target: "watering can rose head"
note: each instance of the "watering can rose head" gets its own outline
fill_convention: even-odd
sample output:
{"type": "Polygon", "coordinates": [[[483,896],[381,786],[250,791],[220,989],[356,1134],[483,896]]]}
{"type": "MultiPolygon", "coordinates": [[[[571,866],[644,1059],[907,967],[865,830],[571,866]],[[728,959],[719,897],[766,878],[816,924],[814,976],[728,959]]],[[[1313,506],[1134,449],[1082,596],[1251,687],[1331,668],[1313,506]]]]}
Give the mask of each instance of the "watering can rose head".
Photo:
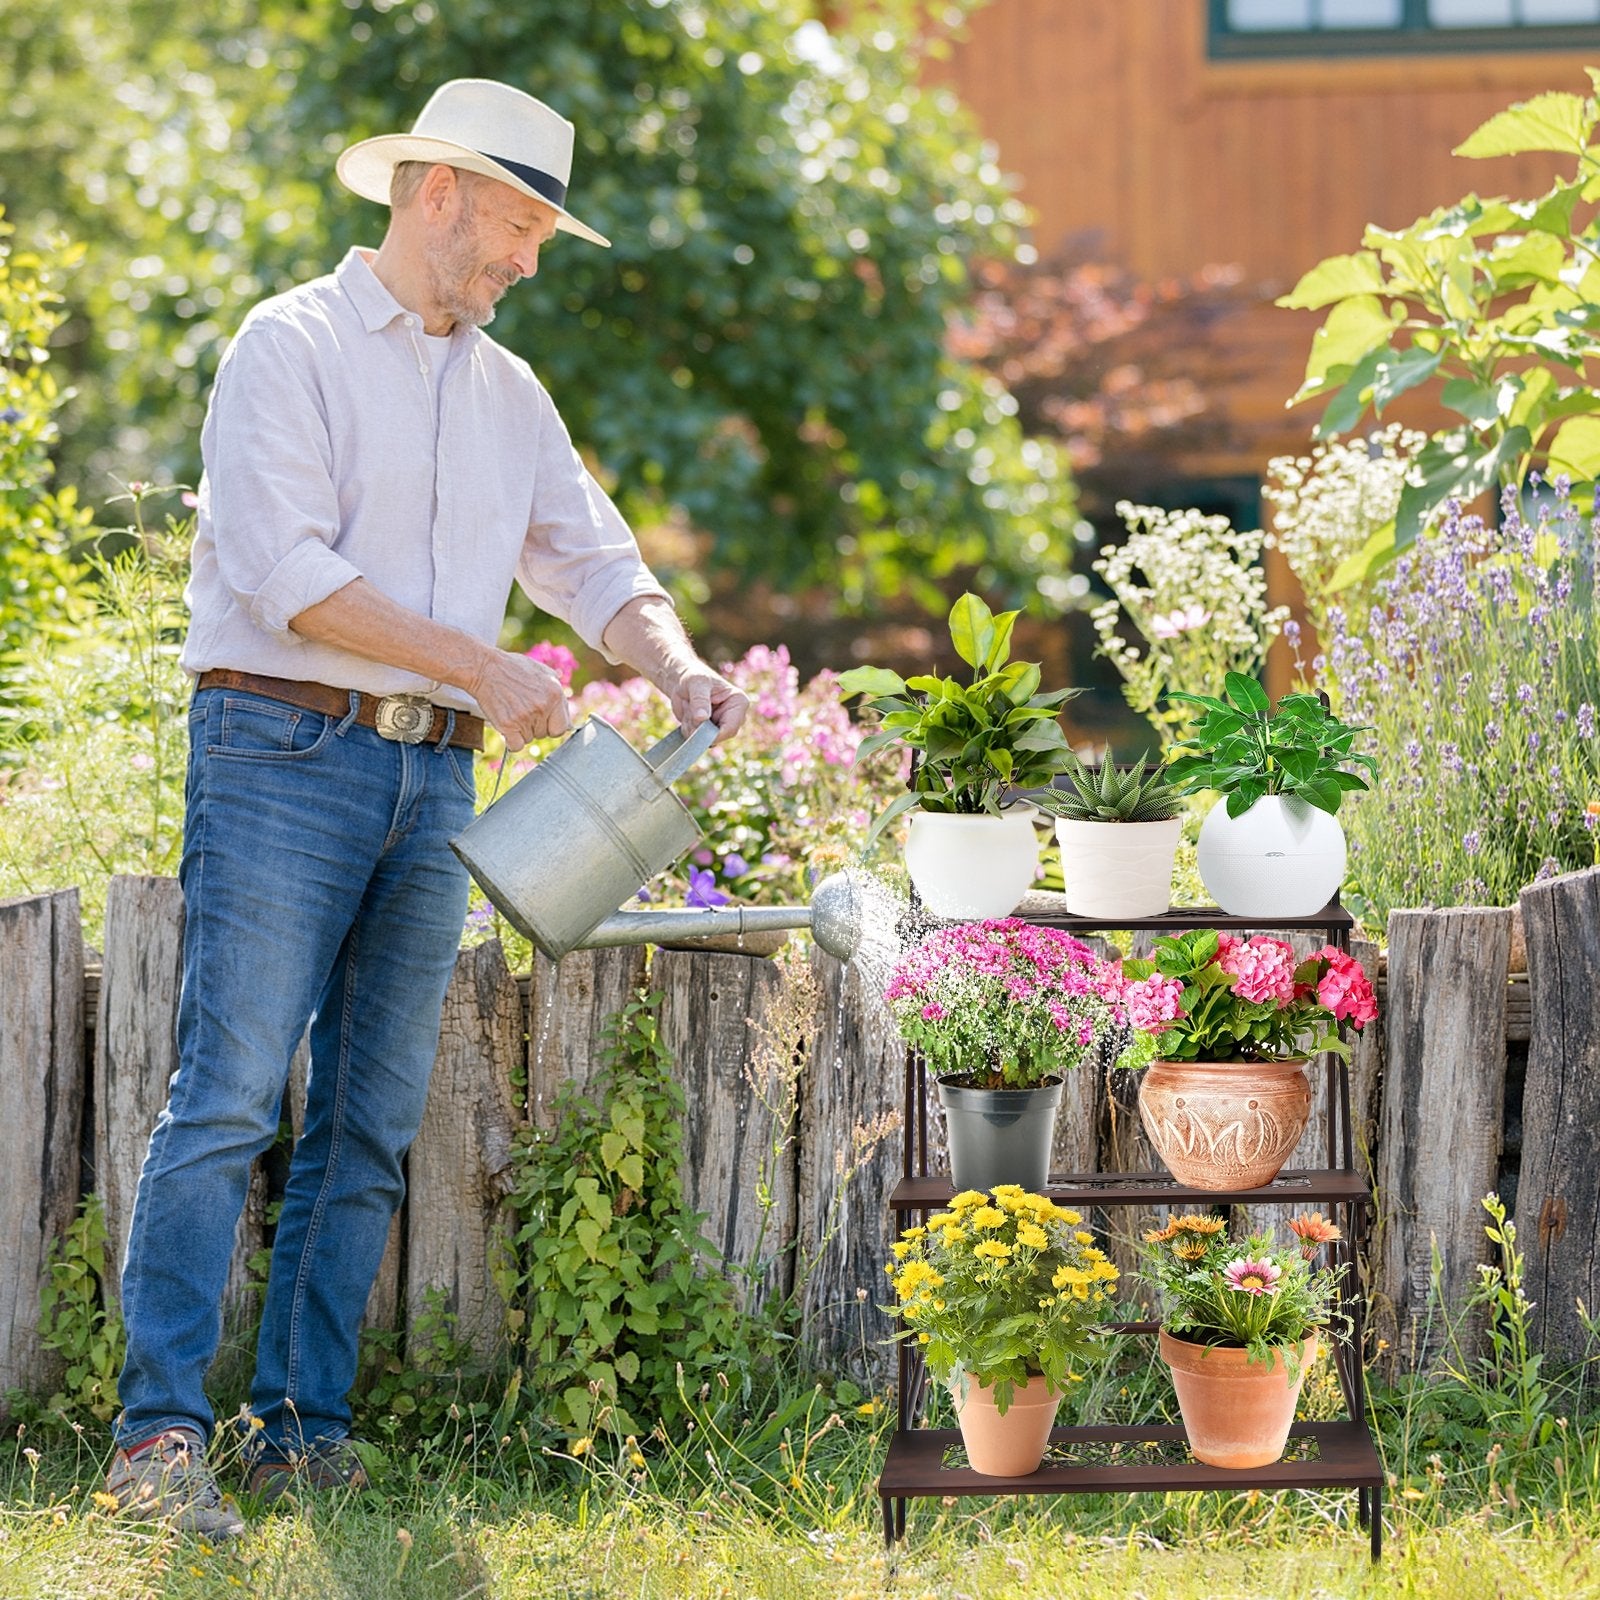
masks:
{"type": "Polygon", "coordinates": [[[1247,938],[1203,928],[1155,940],[1152,960],[1124,962],[1122,1001],[1130,1026],[1154,1039],[1155,1054],[1165,1060],[1282,1060],[1329,1050],[1347,1057],[1350,1051],[1338,1035],[1339,1024],[1347,1021],[1358,1030],[1377,1017],[1376,996],[1362,966],[1349,953],[1329,945],[1300,961],[1287,941],[1263,935],[1247,938]]]}
{"type": "Polygon", "coordinates": [[[1107,1049],[1116,1055],[1128,1041],[1121,1001],[1123,982],[1118,962],[1105,960],[1065,932],[1010,918],[960,924],[937,930],[908,951],[895,966],[884,994],[904,1038],[921,1048],[937,1073],[960,1076],[965,1086],[980,1088],[1030,1088],[1107,1049]]]}
{"type": "Polygon", "coordinates": [[[948,620],[955,653],[972,669],[971,682],[928,674],[905,679],[889,669],[865,666],[843,673],[838,682],[845,697],[859,694],[880,719],[879,728],[860,743],[857,762],[897,743],[915,754],[917,762],[910,790],[896,798],[873,823],[869,840],[908,810],[999,816],[1009,792],[1044,788],[1071,764],[1071,751],[1058,719],[1062,705],[1080,691],[1071,688],[1042,694],[1040,664],[1009,661],[1015,611],[993,614],[983,600],[968,592],[955,603],[948,620]]]}

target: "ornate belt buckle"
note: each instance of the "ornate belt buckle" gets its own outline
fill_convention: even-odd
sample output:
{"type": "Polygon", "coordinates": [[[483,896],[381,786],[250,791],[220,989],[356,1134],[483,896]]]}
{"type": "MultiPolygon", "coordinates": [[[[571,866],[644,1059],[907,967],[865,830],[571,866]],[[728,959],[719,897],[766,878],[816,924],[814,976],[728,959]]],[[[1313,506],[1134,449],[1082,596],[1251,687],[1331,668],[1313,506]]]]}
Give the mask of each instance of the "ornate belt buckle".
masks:
{"type": "Polygon", "coordinates": [[[411,694],[396,694],[380,698],[375,709],[375,731],[385,739],[410,745],[419,744],[429,737],[433,721],[434,705],[424,697],[411,694]]]}

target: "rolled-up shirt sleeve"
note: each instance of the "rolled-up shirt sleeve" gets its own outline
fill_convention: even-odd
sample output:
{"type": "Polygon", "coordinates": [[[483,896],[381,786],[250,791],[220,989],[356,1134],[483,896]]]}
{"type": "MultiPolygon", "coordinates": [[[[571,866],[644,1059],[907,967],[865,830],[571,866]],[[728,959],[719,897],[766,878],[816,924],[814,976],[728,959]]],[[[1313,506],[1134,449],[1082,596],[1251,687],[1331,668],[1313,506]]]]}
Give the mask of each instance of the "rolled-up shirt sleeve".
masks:
{"type": "Polygon", "coordinates": [[[618,659],[605,649],[601,638],[608,624],[627,603],[643,595],[671,598],[643,561],[631,530],[609,497],[584,466],[555,407],[540,386],[536,469],[532,513],[517,570],[517,580],[534,604],[567,622],[586,643],[615,663],[618,659]]]}
{"type": "Polygon", "coordinates": [[[332,547],[340,523],[330,437],[323,399],[315,390],[312,364],[294,362],[293,337],[264,319],[242,329],[220,365],[202,438],[217,568],[225,587],[257,628],[286,642],[294,640],[289,621],[364,574],[332,547]]]}

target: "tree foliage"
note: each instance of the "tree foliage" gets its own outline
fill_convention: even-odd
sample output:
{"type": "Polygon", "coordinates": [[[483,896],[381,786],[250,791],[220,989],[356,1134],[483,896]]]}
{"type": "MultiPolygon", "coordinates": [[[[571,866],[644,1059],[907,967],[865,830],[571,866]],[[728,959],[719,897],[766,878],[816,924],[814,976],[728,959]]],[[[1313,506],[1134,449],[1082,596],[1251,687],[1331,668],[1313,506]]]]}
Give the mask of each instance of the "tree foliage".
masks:
{"type": "Polygon", "coordinates": [[[613,0],[586,8],[533,0],[512,9],[488,0],[222,0],[218,5],[121,0],[93,11],[15,0],[18,49],[0,74],[11,103],[0,138],[7,167],[35,155],[16,202],[81,234],[90,246],[83,307],[92,331],[77,370],[86,398],[74,468],[101,467],[145,443],[152,475],[192,477],[200,405],[224,338],[258,295],[330,267],[351,243],[376,243],[385,214],[337,187],[332,163],[348,140],[408,128],[434,85],[452,76],[493,76],[544,97],[578,124],[572,208],[616,242],[609,252],[563,238],[538,278],[504,301],[494,334],[533,363],[635,524],[684,520],[710,541],[679,576],[692,596],[705,560],[791,587],[825,580],[848,606],[909,589],[933,603],[938,578],[959,569],[1018,601],[1069,564],[1070,483],[1054,449],[1024,440],[1003,385],[946,350],[946,326],[967,298],[974,261],[1013,255],[1023,214],[967,116],[947,91],[924,86],[926,53],[937,46],[913,0],[877,0],[828,33],[805,0],[613,0]]]}

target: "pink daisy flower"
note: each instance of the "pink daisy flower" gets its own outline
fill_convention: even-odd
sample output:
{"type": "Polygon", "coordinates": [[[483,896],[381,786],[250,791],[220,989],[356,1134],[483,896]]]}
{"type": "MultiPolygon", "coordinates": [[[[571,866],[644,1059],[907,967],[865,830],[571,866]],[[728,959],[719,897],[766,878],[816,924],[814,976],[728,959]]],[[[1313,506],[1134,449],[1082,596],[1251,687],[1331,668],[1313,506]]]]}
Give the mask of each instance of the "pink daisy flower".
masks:
{"type": "Polygon", "coordinates": [[[1257,1295],[1270,1295],[1275,1293],[1283,1269],[1269,1261],[1240,1259],[1229,1264],[1223,1271],[1228,1287],[1240,1292],[1257,1295]]]}

